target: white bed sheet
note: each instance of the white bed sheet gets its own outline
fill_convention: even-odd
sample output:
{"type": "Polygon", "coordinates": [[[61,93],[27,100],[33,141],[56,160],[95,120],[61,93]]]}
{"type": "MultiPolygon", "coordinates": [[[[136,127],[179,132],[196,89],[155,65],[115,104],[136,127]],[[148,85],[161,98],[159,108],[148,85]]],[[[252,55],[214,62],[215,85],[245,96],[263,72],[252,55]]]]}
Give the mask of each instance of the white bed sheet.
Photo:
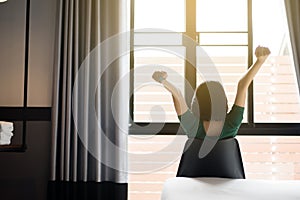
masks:
{"type": "Polygon", "coordinates": [[[209,178],[192,178],[176,177],[167,180],[164,185],[162,193],[161,200],[230,200],[300,200],[300,181],[295,180],[289,181],[256,180],[238,179],[209,178]]]}

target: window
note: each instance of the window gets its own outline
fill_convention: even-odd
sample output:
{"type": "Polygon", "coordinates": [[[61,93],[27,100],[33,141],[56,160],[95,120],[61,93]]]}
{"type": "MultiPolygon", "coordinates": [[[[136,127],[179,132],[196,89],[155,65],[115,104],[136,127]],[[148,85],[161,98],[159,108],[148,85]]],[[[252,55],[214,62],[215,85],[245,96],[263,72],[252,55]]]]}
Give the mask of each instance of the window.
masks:
{"type": "MultiPolygon", "coordinates": [[[[171,1],[167,0],[160,1],[134,0],[134,38],[134,52],[132,56],[132,68],[134,72],[132,88],[133,95],[132,108],[132,114],[133,124],[146,123],[162,123],[172,131],[178,121],[172,102],[172,97],[166,90],[152,80],[151,75],[155,70],[164,70],[168,72],[170,81],[174,83],[185,94],[187,102],[191,101],[193,89],[204,80],[217,79],[221,81],[225,89],[229,102],[229,109],[232,105],[235,97],[237,82],[254,60],[253,52],[258,45],[268,46],[272,52],[270,57],[254,80],[249,90],[243,125],[240,134],[244,127],[251,128],[255,123],[259,128],[262,123],[268,123],[269,128],[275,123],[300,123],[300,103],[294,67],[291,58],[289,38],[283,2],[279,0],[230,0],[226,1],[218,0],[207,1],[203,0],[186,1],[182,0],[171,1]],[[193,46],[186,42],[187,38],[194,41],[193,46]]],[[[251,129],[247,129],[247,134],[252,134],[251,129]]]]}
{"type": "Polygon", "coordinates": [[[132,127],[128,145],[130,154],[138,154],[144,158],[137,160],[129,158],[129,167],[136,173],[129,173],[129,199],[159,199],[163,184],[165,180],[175,176],[186,136],[177,134],[179,125],[170,94],[158,84],[153,82],[151,76],[155,70],[166,70],[171,81],[176,84],[185,95],[187,101],[192,100],[190,90],[203,81],[209,79],[220,79],[225,89],[231,107],[235,97],[237,82],[242,75],[254,61],[253,52],[257,45],[268,46],[272,52],[271,56],[261,69],[249,90],[243,125],[240,129],[238,139],[240,143],[247,179],[264,179],[285,180],[300,179],[299,149],[300,139],[299,133],[300,111],[300,103],[294,67],[291,57],[291,51],[283,1],[279,0],[198,0],[176,1],[160,0],[159,2],[150,0],[133,0],[135,4],[134,23],[134,46],[135,50],[132,55],[132,69],[134,73],[132,85],[133,96],[132,107],[133,122],[137,125],[132,127]],[[186,41],[186,37],[191,38],[196,45],[192,46],[186,41]],[[138,165],[140,171],[134,171],[138,165]],[[190,65],[195,62],[195,67],[190,65]]]}

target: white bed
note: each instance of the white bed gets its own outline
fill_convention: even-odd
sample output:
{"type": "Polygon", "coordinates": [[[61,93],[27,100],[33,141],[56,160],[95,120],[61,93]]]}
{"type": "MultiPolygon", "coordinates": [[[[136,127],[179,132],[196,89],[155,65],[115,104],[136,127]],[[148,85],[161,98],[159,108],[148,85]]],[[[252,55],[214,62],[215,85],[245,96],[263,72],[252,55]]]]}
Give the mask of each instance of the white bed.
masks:
{"type": "Polygon", "coordinates": [[[192,178],[176,177],[167,180],[164,185],[162,193],[161,200],[230,200],[300,200],[300,181],[282,181],[260,180],[234,179],[212,178],[192,178]]]}

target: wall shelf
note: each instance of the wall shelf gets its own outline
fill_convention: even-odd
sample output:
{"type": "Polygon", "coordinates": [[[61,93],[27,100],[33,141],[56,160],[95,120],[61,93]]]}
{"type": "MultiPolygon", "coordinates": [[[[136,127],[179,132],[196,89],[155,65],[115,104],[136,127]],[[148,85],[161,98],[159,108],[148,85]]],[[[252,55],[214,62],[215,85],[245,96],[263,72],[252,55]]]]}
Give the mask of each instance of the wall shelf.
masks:
{"type": "Polygon", "coordinates": [[[51,108],[49,107],[25,107],[27,108],[21,107],[1,107],[0,105],[0,121],[9,121],[14,123],[14,129],[13,133],[14,135],[12,138],[12,143],[9,145],[0,145],[0,152],[25,152],[27,148],[26,143],[26,141],[27,123],[31,121],[51,121],[51,108]]]}
{"type": "Polygon", "coordinates": [[[25,152],[26,150],[26,145],[0,145],[0,152],[25,152]]]}

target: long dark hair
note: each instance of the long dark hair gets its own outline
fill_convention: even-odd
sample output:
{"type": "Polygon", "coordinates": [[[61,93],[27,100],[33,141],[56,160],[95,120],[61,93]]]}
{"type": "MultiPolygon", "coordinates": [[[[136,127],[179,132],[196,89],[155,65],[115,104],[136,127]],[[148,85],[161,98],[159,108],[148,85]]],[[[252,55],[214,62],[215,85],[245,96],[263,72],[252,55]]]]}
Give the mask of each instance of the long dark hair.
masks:
{"type": "Polygon", "coordinates": [[[199,117],[200,120],[205,121],[224,121],[228,110],[228,101],[223,87],[220,82],[214,81],[206,81],[199,85],[196,90],[194,96],[191,107],[194,114],[199,117]]]}

